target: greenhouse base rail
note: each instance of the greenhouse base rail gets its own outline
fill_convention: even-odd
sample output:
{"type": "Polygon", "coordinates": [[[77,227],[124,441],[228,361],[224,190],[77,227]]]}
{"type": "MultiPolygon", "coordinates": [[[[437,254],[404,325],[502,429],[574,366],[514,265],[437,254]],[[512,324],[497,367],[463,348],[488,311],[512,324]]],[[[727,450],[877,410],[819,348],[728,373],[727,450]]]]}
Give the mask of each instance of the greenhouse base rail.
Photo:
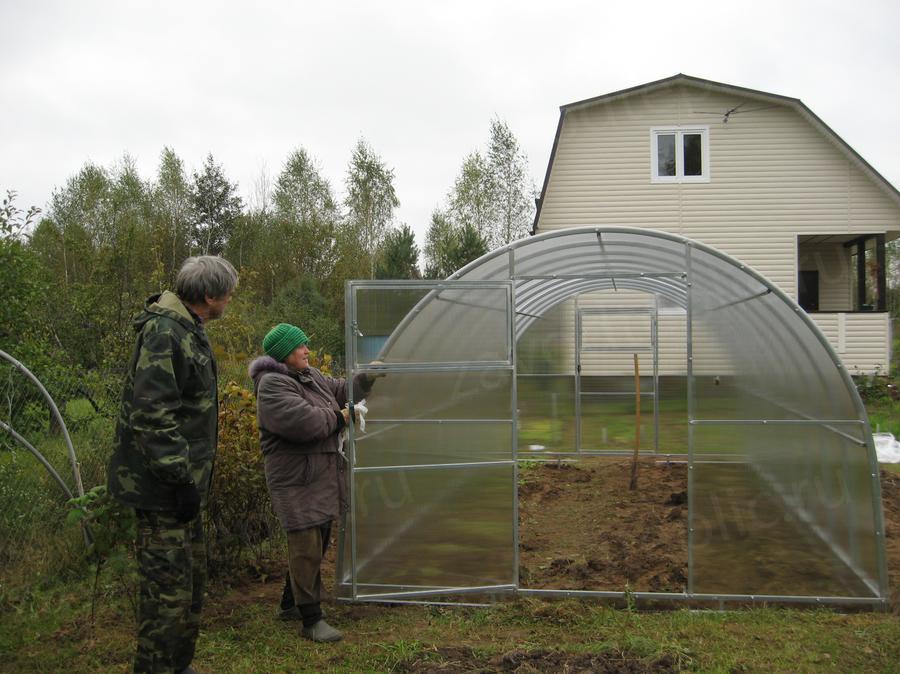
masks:
{"type": "Polygon", "coordinates": [[[661,601],[709,602],[792,603],[823,605],[868,605],[887,608],[887,599],[879,597],[807,596],[785,595],[720,594],[698,593],[679,593],[569,590],[531,589],[519,588],[516,594],[552,597],[589,597],[615,599],[624,599],[633,598],[642,600],[661,601]]]}
{"type": "Polygon", "coordinates": [[[445,597],[454,595],[489,594],[507,594],[511,596],[529,596],[551,598],[572,598],[647,601],[651,602],[670,601],[677,602],[718,603],[722,611],[727,603],[775,604],[797,604],[831,606],[870,606],[877,609],[889,610],[887,598],[875,597],[751,594],[654,592],[642,592],[516,588],[511,585],[494,586],[435,588],[395,592],[360,594],[355,597],[339,597],[338,601],[349,603],[358,602],[376,602],[458,606],[493,606],[490,602],[467,603],[447,601],[445,597]],[[428,597],[441,597],[445,599],[428,601],[428,597]]]}

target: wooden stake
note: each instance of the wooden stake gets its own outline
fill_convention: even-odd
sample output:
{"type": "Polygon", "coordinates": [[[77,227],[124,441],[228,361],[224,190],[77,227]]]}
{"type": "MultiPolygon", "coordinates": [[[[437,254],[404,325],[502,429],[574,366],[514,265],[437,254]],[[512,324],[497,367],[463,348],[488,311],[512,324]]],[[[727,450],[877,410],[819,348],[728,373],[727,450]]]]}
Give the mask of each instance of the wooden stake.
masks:
{"type": "Polygon", "coordinates": [[[636,409],[635,418],[635,440],[631,476],[629,487],[630,491],[637,489],[638,467],[638,459],[640,443],[641,398],[640,395],[640,377],[639,358],[638,354],[634,354],[635,400],[636,409]]]}

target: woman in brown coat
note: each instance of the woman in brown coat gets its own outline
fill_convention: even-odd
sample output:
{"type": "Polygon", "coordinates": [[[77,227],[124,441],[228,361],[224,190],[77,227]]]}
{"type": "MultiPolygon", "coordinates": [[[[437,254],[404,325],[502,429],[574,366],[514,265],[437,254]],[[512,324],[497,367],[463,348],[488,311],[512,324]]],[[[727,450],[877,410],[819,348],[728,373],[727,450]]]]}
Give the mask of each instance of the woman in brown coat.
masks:
{"type": "MultiPolygon", "coordinates": [[[[249,367],[257,399],[257,417],[267,483],[274,510],[287,535],[289,572],[282,597],[280,616],[285,619],[298,618],[303,620],[302,635],[317,642],[338,641],[343,635],[323,619],[320,603],[323,598],[320,565],[329,542],[332,521],[338,518],[346,505],[346,464],[341,452],[341,432],[349,421],[345,380],[328,377],[309,365],[309,339],[299,327],[283,323],[272,328],[262,342],[266,356],[255,359],[249,367]]],[[[371,380],[360,376],[354,387],[354,398],[358,401],[371,386],[371,380]]]]}

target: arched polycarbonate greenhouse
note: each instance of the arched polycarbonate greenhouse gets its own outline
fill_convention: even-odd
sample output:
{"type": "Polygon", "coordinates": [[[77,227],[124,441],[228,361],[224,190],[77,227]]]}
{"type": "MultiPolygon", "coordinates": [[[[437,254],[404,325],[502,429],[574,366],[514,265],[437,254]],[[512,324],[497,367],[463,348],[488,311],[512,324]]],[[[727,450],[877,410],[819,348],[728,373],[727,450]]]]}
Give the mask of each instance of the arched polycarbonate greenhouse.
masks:
{"type": "Polygon", "coordinates": [[[623,597],[629,588],[532,590],[519,577],[518,471],[521,460],[576,460],[597,455],[630,454],[636,436],[642,457],[687,463],[687,575],[681,592],[637,593],[650,598],[708,601],[745,600],[883,604],[888,595],[880,490],[874,445],[865,411],[850,377],[822,334],[795,302],[751,269],[707,246],[671,234],[626,228],[580,228],[553,232],[512,243],[473,262],[446,281],[352,282],[347,286],[348,370],[381,374],[369,399],[365,428],[354,428],[349,443],[351,504],[339,553],[338,594],[349,600],[428,600],[465,594],[546,593],[623,597]]]}

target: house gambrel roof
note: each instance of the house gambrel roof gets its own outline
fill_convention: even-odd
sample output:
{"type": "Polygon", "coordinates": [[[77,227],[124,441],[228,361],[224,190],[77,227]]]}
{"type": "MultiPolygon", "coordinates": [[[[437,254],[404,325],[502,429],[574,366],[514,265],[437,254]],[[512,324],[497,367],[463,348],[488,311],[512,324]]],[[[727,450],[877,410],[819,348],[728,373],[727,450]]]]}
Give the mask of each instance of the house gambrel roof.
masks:
{"type": "Polygon", "coordinates": [[[560,116],[540,196],[537,200],[536,211],[531,234],[535,235],[556,154],[563,124],[568,112],[621,100],[628,97],[650,93],[657,90],[682,85],[727,94],[736,94],[762,102],[767,102],[791,107],[836,146],[900,207],[900,192],[818,116],[799,99],[691,76],[679,73],[673,76],[648,83],[560,106],[560,116]]]}

